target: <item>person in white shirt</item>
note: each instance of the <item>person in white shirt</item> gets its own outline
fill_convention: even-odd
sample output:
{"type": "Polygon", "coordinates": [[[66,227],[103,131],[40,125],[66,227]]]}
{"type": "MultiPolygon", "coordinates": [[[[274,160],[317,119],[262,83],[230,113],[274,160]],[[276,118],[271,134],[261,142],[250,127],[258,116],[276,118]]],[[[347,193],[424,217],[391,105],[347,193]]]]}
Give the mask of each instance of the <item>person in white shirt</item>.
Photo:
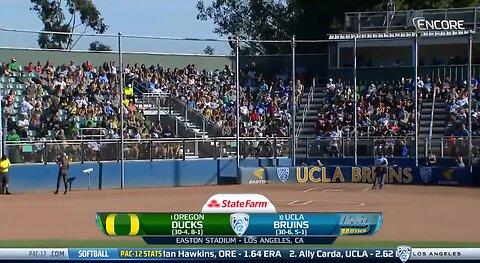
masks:
{"type": "Polygon", "coordinates": [[[19,132],[19,135],[22,137],[27,137],[27,132],[30,125],[30,123],[28,119],[28,115],[25,113],[20,115],[22,116],[21,117],[17,124],[19,132]]]}
{"type": "Polygon", "coordinates": [[[29,115],[30,113],[33,109],[34,108],[32,104],[31,105],[27,98],[26,96],[20,105],[20,114],[25,114],[29,115]]]}
{"type": "Polygon", "coordinates": [[[66,83],[64,79],[64,75],[62,73],[59,78],[55,80],[54,85],[54,87],[60,86],[62,90],[66,88],[66,83]]]}
{"type": "Polygon", "coordinates": [[[84,95],[81,96],[83,97],[79,97],[76,101],[78,108],[81,108],[83,106],[87,107],[88,105],[87,101],[86,100],[84,95]]]}

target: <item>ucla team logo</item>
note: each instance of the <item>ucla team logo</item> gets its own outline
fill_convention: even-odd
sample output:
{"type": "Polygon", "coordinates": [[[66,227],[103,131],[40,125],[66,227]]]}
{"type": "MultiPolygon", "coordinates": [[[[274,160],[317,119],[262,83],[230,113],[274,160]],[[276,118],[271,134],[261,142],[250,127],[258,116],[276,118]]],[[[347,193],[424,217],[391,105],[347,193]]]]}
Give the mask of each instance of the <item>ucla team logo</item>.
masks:
{"type": "Polygon", "coordinates": [[[248,228],[249,224],[249,215],[247,214],[240,213],[230,214],[230,223],[233,230],[236,234],[240,237],[245,233],[248,228]]]}
{"type": "Polygon", "coordinates": [[[277,168],[277,175],[281,182],[282,181],[284,183],[288,180],[289,176],[289,168],[285,167],[281,167],[277,168]]]}
{"type": "Polygon", "coordinates": [[[424,183],[428,183],[431,179],[432,175],[432,168],[428,167],[422,167],[421,166],[420,171],[421,178],[424,183]]]}
{"type": "Polygon", "coordinates": [[[397,253],[396,253],[398,258],[404,263],[408,261],[411,255],[411,251],[412,251],[411,247],[406,245],[402,245],[397,247],[397,253]]]}

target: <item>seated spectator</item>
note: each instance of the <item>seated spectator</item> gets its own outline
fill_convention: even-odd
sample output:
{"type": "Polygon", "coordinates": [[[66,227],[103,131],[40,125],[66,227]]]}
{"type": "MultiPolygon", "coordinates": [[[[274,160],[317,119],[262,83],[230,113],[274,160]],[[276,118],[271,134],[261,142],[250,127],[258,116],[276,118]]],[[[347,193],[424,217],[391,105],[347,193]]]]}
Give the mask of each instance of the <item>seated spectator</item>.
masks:
{"type": "Polygon", "coordinates": [[[430,150],[427,160],[427,165],[430,166],[435,166],[437,162],[435,154],[430,150]]]}
{"type": "Polygon", "coordinates": [[[17,142],[21,140],[20,136],[17,133],[15,129],[13,129],[7,136],[6,140],[9,142],[17,142]]]}
{"type": "Polygon", "coordinates": [[[27,138],[28,134],[28,130],[30,126],[30,123],[28,119],[28,114],[24,113],[19,116],[21,116],[19,122],[18,120],[17,126],[19,133],[22,138],[27,138]]]}
{"type": "Polygon", "coordinates": [[[463,157],[464,156],[461,155],[457,156],[456,161],[455,159],[457,167],[465,167],[465,165],[463,161],[463,157]]]}
{"type": "Polygon", "coordinates": [[[12,58],[8,68],[11,72],[18,72],[20,71],[20,67],[17,63],[17,60],[14,58],[12,58]]]}

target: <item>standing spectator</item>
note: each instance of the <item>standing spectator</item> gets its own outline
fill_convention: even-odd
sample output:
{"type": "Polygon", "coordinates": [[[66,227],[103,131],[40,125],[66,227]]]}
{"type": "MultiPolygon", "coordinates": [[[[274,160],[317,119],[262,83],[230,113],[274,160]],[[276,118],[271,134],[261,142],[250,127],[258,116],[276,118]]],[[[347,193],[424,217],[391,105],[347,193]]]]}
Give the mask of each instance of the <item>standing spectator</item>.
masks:
{"type": "Polygon", "coordinates": [[[2,187],[0,191],[0,194],[10,195],[11,194],[8,190],[9,179],[8,174],[9,168],[11,165],[11,164],[7,156],[4,154],[1,159],[0,162],[0,176],[2,187]]]}
{"type": "Polygon", "coordinates": [[[60,187],[60,180],[63,180],[64,186],[65,189],[64,194],[67,194],[68,187],[67,184],[67,175],[69,167],[69,164],[68,159],[65,152],[62,156],[58,156],[57,163],[59,167],[59,171],[58,173],[57,180],[56,191],[53,193],[57,195],[60,187]]]}
{"type": "Polygon", "coordinates": [[[34,109],[33,105],[29,102],[27,97],[25,95],[25,97],[20,106],[20,114],[27,114],[29,116],[31,111],[34,109]]]}

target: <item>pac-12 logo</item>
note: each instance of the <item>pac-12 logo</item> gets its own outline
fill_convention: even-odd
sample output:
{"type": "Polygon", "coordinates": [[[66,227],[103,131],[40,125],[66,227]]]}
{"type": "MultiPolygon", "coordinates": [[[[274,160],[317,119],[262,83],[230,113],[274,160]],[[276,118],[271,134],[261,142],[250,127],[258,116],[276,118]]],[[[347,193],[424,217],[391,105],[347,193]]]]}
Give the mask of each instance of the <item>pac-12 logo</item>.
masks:
{"type": "Polygon", "coordinates": [[[280,167],[278,168],[277,169],[277,175],[280,181],[284,183],[288,180],[289,176],[289,168],[287,167],[280,167]]]}
{"type": "Polygon", "coordinates": [[[432,176],[432,168],[428,167],[422,167],[421,166],[420,171],[421,178],[424,183],[428,183],[430,180],[432,176]]]}
{"type": "Polygon", "coordinates": [[[230,223],[233,230],[236,234],[240,237],[245,233],[248,228],[249,224],[249,215],[247,214],[240,213],[230,214],[230,223]]]}
{"type": "Polygon", "coordinates": [[[411,247],[406,245],[402,245],[397,247],[397,257],[404,263],[408,261],[411,255],[411,251],[412,251],[411,247]]]}

